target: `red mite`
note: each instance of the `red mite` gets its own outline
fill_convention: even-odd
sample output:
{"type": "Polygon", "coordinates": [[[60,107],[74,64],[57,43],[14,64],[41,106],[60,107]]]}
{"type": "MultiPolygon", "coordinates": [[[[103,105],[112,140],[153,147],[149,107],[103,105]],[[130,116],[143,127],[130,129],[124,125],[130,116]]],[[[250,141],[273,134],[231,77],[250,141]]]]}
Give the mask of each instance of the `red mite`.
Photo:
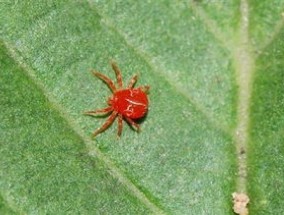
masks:
{"type": "Polygon", "coordinates": [[[123,123],[123,119],[127,121],[132,127],[138,131],[140,130],[140,127],[134,120],[141,118],[147,113],[148,109],[148,103],[149,103],[147,95],[150,87],[148,86],[142,86],[135,88],[133,88],[139,76],[134,75],[129,82],[128,87],[124,88],[120,69],[118,67],[114,62],[111,62],[111,66],[115,73],[118,87],[116,86],[111,79],[101,73],[96,71],[92,71],[94,75],[100,79],[105,82],[112,92],[112,96],[108,100],[108,107],[102,109],[91,111],[84,112],[85,114],[95,116],[101,114],[110,114],[105,123],[101,127],[94,131],[93,135],[95,136],[104,131],[112,124],[118,116],[118,129],[117,134],[120,138],[122,131],[123,123]]]}

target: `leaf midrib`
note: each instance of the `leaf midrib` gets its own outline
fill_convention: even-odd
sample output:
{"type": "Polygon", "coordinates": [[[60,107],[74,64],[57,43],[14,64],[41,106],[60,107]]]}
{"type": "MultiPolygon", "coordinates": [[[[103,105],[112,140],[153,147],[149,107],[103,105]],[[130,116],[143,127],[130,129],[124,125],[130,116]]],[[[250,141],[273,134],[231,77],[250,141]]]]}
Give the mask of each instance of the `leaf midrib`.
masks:
{"type": "Polygon", "coordinates": [[[193,2],[192,4],[195,12],[200,18],[217,40],[220,41],[224,48],[231,51],[235,69],[238,87],[237,116],[237,124],[233,134],[237,152],[238,172],[236,183],[236,191],[242,193],[247,193],[247,153],[246,155],[248,144],[249,134],[248,134],[250,115],[249,109],[251,100],[254,66],[255,68],[255,59],[249,38],[249,5],[247,0],[241,0],[240,5],[240,22],[238,32],[238,37],[235,43],[223,35],[216,23],[208,17],[204,11],[193,2]]]}
{"type": "Polygon", "coordinates": [[[248,133],[250,116],[249,110],[252,91],[253,75],[255,64],[255,59],[249,38],[249,5],[247,0],[241,0],[240,5],[240,22],[238,32],[238,38],[234,43],[226,38],[214,21],[209,18],[203,10],[194,3],[192,4],[196,13],[201,19],[208,29],[224,47],[232,53],[232,58],[234,62],[234,66],[236,73],[236,77],[238,86],[237,117],[237,124],[234,130],[234,140],[237,152],[238,172],[236,180],[236,191],[242,193],[247,193],[247,151],[249,135],[248,133]]]}
{"type": "Polygon", "coordinates": [[[250,45],[249,36],[249,6],[247,0],[242,0],[240,6],[241,16],[239,34],[239,43],[234,53],[235,65],[236,69],[237,81],[239,87],[238,96],[237,119],[237,125],[235,131],[235,141],[237,153],[238,163],[238,175],[237,182],[236,186],[237,192],[243,193],[247,193],[246,183],[247,185],[247,153],[249,134],[248,130],[249,128],[250,112],[249,108],[250,108],[252,89],[254,66],[255,68],[255,61],[252,50],[250,45]]]}

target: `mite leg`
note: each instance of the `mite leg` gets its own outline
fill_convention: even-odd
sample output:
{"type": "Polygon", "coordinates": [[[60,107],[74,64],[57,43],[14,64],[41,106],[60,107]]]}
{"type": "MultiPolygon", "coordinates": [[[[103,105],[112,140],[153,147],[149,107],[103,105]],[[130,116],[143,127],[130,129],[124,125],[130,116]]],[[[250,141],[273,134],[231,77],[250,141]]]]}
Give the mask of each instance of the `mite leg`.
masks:
{"type": "Polygon", "coordinates": [[[139,87],[143,92],[148,93],[149,92],[150,86],[146,85],[145,86],[141,86],[139,87]]]}
{"type": "Polygon", "coordinates": [[[89,115],[95,116],[98,115],[103,115],[108,113],[112,111],[113,109],[110,105],[109,107],[102,109],[92,111],[88,111],[84,112],[84,114],[89,115]]]}
{"type": "Polygon", "coordinates": [[[131,88],[129,89],[133,88],[138,78],[138,75],[137,74],[133,76],[129,82],[128,87],[129,88],[131,88]]]}
{"type": "Polygon", "coordinates": [[[106,83],[109,88],[110,88],[112,92],[115,92],[116,90],[116,88],[114,84],[111,79],[104,75],[96,71],[92,71],[93,75],[97,77],[106,83]]]}
{"type": "Polygon", "coordinates": [[[94,131],[93,136],[95,136],[104,131],[113,123],[117,115],[117,112],[114,111],[108,118],[104,124],[98,129],[94,131]]]}
{"type": "Polygon", "coordinates": [[[125,119],[138,133],[140,130],[140,126],[136,123],[130,118],[129,117],[125,117],[125,119]]]}
{"type": "Polygon", "coordinates": [[[111,64],[112,67],[116,75],[117,82],[120,89],[124,88],[123,87],[122,77],[121,72],[116,63],[112,61],[111,64]]]}
{"type": "Polygon", "coordinates": [[[123,119],[121,114],[119,114],[118,117],[118,131],[117,136],[120,137],[122,132],[123,124],[123,119]]]}

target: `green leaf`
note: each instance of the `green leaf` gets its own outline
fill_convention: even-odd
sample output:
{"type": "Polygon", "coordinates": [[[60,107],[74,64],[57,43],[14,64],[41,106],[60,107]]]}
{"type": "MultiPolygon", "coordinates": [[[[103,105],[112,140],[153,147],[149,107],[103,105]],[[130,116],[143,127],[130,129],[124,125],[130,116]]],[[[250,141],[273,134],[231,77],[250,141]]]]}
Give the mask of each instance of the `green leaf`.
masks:
{"type": "Polygon", "coordinates": [[[93,1],[42,1],[26,0],[22,1],[3,1],[0,5],[0,214],[211,214],[233,214],[232,192],[245,193],[250,199],[248,207],[250,214],[283,214],[284,172],[282,167],[284,155],[283,141],[284,137],[284,65],[283,20],[284,2],[280,1],[199,1],[93,1]],[[90,134],[106,120],[100,116],[96,118],[83,115],[84,111],[106,107],[106,101],[111,94],[107,86],[89,73],[92,68],[116,80],[109,64],[109,60],[115,60],[122,71],[124,82],[128,81],[136,72],[140,75],[136,86],[150,84],[150,107],[147,116],[141,123],[142,132],[137,134],[125,122],[122,136],[118,141],[116,137],[117,123],[94,139],[90,134]]]}

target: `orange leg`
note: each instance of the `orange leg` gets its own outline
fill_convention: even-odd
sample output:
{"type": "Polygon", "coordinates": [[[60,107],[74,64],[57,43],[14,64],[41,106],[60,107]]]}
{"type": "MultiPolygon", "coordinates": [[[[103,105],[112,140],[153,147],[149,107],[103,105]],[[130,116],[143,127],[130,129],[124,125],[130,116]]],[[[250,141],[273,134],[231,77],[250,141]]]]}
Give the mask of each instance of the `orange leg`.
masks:
{"type": "Polygon", "coordinates": [[[125,117],[125,119],[132,127],[136,129],[136,131],[138,131],[139,133],[140,129],[140,126],[131,119],[132,118],[125,117]]]}
{"type": "Polygon", "coordinates": [[[120,89],[124,88],[123,87],[122,77],[120,69],[118,67],[115,62],[111,62],[111,65],[116,75],[117,82],[120,89]]]}
{"type": "Polygon", "coordinates": [[[123,118],[121,114],[118,114],[118,131],[117,136],[120,137],[122,132],[123,124],[123,118]]]}
{"type": "Polygon", "coordinates": [[[150,86],[146,85],[145,86],[141,86],[139,87],[143,92],[148,93],[149,92],[150,86]]]}
{"type": "Polygon", "coordinates": [[[133,88],[138,78],[138,75],[134,75],[129,82],[128,87],[128,88],[132,89],[130,88],[133,88]]]}
{"type": "Polygon", "coordinates": [[[113,111],[111,115],[110,115],[106,121],[100,128],[95,131],[94,130],[93,136],[95,136],[104,131],[113,123],[117,115],[117,112],[113,111]]]}
{"type": "Polygon", "coordinates": [[[94,71],[92,71],[94,75],[104,81],[111,90],[113,92],[117,91],[116,90],[116,88],[114,84],[111,79],[104,75],[98,72],[94,71]]]}
{"type": "Polygon", "coordinates": [[[84,112],[84,114],[89,115],[93,115],[93,116],[102,114],[103,115],[108,113],[112,111],[113,109],[110,105],[109,107],[102,109],[92,111],[88,111],[84,112]]]}

